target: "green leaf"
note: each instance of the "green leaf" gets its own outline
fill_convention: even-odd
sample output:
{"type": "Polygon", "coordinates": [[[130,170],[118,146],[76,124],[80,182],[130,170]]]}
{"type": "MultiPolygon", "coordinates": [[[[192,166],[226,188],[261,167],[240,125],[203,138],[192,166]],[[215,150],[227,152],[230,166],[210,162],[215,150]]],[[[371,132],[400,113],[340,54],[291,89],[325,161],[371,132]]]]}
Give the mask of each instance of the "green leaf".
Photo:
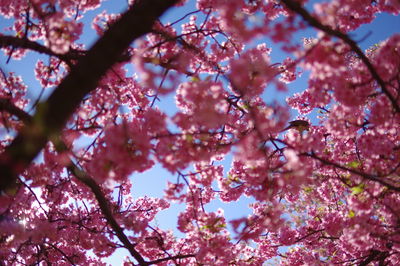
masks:
{"type": "Polygon", "coordinates": [[[248,110],[250,109],[250,105],[246,103],[245,102],[242,106],[243,109],[248,110]]]}
{"type": "Polygon", "coordinates": [[[357,186],[351,188],[352,192],[352,195],[357,195],[363,192],[365,187],[365,185],[363,184],[361,184],[357,186]]]}
{"type": "Polygon", "coordinates": [[[209,225],[205,225],[200,228],[201,231],[209,229],[211,227],[209,225]]]}
{"type": "Polygon", "coordinates": [[[350,162],[346,164],[347,167],[355,169],[353,168],[359,168],[361,166],[361,162],[357,160],[350,162]]]}
{"type": "Polygon", "coordinates": [[[232,182],[236,183],[240,183],[240,181],[239,177],[230,175],[229,173],[228,175],[228,179],[232,182]]]}
{"type": "Polygon", "coordinates": [[[348,215],[349,218],[353,218],[355,216],[355,212],[353,210],[349,210],[348,215]]]}
{"type": "Polygon", "coordinates": [[[226,224],[219,224],[215,227],[220,228],[226,228],[226,224]]]}
{"type": "Polygon", "coordinates": [[[305,187],[304,186],[303,191],[307,194],[308,194],[312,192],[313,190],[313,188],[311,187],[307,187],[309,186],[305,187]]]}
{"type": "Polygon", "coordinates": [[[199,82],[200,80],[200,78],[196,76],[192,76],[191,79],[192,82],[199,82]]]}
{"type": "Polygon", "coordinates": [[[185,136],[184,137],[187,142],[191,143],[193,140],[193,136],[190,134],[185,134],[185,136]]]}

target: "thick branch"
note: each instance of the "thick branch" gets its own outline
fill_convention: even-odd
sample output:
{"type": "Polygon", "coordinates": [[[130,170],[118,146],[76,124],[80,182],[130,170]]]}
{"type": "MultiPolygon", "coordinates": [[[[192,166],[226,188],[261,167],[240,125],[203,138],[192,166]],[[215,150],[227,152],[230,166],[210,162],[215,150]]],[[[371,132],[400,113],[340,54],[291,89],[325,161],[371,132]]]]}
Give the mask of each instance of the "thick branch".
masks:
{"type": "Polygon", "coordinates": [[[0,172],[2,175],[0,181],[0,191],[10,186],[16,181],[17,177],[31,162],[38,154],[52,136],[57,136],[81,101],[85,95],[89,93],[95,89],[99,80],[106,72],[118,59],[134,40],[149,32],[155,20],[165,12],[170,7],[175,4],[178,0],[140,0],[135,2],[128,11],[124,13],[120,19],[112,25],[107,31],[94,45],[88,52],[71,70],[67,76],[55,90],[46,102],[39,105],[31,123],[27,124],[21,132],[0,156],[0,172]]]}
{"type": "Polygon", "coordinates": [[[350,46],[351,49],[358,55],[361,60],[366,66],[370,72],[372,77],[375,79],[381,88],[382,92],[386,95],[392,104],[396,112],[400,113],[400,106],[397,102],[395,97],[391,94],[383,80],[377,72],[375,68],[366,56],[358,46],[356,42],[347,35],[326,25],[324,25],[315,18],[305,9],[299,3],[292,0],[281,0],[289,9],[298,14],[306,21],[312,26],[316,28],[321,30],[329,35],[334,36],[340,39],[350,46]]]}

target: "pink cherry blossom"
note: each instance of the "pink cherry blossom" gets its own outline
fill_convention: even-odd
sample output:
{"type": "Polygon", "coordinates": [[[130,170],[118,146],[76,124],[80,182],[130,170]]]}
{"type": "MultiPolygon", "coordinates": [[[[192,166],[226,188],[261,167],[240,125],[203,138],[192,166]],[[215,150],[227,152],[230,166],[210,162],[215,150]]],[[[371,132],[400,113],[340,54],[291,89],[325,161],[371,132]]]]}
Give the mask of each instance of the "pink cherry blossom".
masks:
{"type": "Polygon", "coordinates": [[[288,0],[147,0],[113,1],[42,0],[18,1],[0,0],[0,15],[6,28],[0,30],[0,47],[3,53],[0,75],[0,265],[170,265],[400,265],[399,215],[400,211],[400,35],[393,31],[400,6],[396,0],[328,0],[324,1],[288,0]],[[386,28],[377,28],[374,23],[385,13],[386,28]],[[360,34],[371,30],[371,36],[360,34]]]}

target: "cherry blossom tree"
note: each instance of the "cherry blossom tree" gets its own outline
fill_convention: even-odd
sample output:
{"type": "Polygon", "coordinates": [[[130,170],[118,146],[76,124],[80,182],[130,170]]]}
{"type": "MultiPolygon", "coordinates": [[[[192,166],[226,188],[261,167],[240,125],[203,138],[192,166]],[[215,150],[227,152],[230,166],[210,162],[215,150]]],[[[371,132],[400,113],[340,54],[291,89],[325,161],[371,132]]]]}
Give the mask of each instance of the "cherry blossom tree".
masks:
{"type": "Polygon", "coordinates": [[[7,70],[2,63],[0,75],[0,265],[98,265],[120,248],[131,254],[125,260],[126,265],[259,265],[272,260],[281,265],[400,265],[400,35],[396,34],[364,51],[349,33],[373,21],[378,13],[400,14],[399,0],[333,0],[312,5],[305,0],[196,0],[194,12],[172,12],[194,1],[162,0],[133,0],[124,12],[116,15],[100,10],[92,21],[87,21],[88,11],[99,11],[101,0],[2,0],[0,4],[0,14],[13,23],[0,34],[0,45],[7,61],[36,57],[33,72],[40,87],[39,97],[32,97],[33,90],[23,77],[7,70]],[[165,186],[165,194],[157,198],[132,196],[132,174],[149,171],[156,165],[161,165],[175,177],[173,182],[160,178],[159,186],[165,186]],[[229,220],[223,210],[207,211],[206,206],[213,201],[234,202],[248,196],[255,201],[249,206],[252,214],[229,220]],[[167,230],[152,223],[160,211],[170,208],[174,204],[184,204],[185,210],[178,214],[176,230],[167,230]],[[308,74],[307,86],[283,102],[265,98],[265,92],[287,92],[287,85],[297,79],[303,72],[308,74]],[[175,97],[177,111],[172,115],[159,107],[158,102],[171,94],[175,97]],[[90,23],[99,37],[90,47],[82,39],[85,23],[90,23]],[[272,60],[272,43],[281,47],[288,56],[279,63],[272,60]],[[308,28],[316,30],[316,37],[299,39],[295,36],[308,28]],[[289,124],[292,109],[297,110],[302,121],[289,124]],[[176,17],[168,23],[160,19],[167,10],[176,17]],[[309,115],[317,110],[321,113],[317,119],[309,115]]]}

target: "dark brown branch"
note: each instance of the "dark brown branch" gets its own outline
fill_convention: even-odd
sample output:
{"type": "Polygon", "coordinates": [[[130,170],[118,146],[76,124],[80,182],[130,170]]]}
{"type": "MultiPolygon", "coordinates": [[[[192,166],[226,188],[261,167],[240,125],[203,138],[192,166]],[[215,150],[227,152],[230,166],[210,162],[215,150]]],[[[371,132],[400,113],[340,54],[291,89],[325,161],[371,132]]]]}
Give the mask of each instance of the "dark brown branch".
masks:
{"type": "Polygon", "coordinates": [[[70,166],[68,168],[74,175],[80,181],[90,188],[95,196],[101,210],[108,223],[124,246],[137,261],[141,265],[149,265],[144,259],[141,254],[136,251],[133,244],[129,240],[125,233],[124,233],[122,228],[115,219],[111,210],[109,201],[107,200],[102,191],[100,186],[89,176],[83,171],[79,169],[76,165],[71,162],[70,166]]]}
{"type": "Polygon", "coordinates": [[[67,61],[79,59],[82,55],[78,52],[80,51],[72,50],[65,54],[59,54],[55,53],[49,48],[36,42],[30,40],[26,38],[20,38],[12,36],[8,36],[4,35],[0,37],[0,48],[2,48],[10,46],[14,48],[18,48],[27,49],[38,52],[39,53],[45,54],[59,58],[60,60],[67,61]]]}
{"type": "MultiPolygon", "coordinates": [[[[79,168],[72,160],[69,160],[67,168],[77,179],[91,189],[92,193],[94,194],[103,215],[114,232],[123,245],[137,261],[141,265],[148,265],[148,264],[141,255],[140,253],[135,250],[134,245],[130,241],[122,228],[115,219],[112,212],[110,207],[111,205],[109,201],[105,196],[101,188],[95,181],[95,180],[84,171],[79,168]]],[[[58,153],[69,151],[66,145],[60,138],[56,138],[52,141],[58,153]]]]}
{"type": "Polygon", "coordinates": [[[10,100],[5,98],[0,98],[0,111],[5,111],[17,117],[22,121],[26,123],[28,123],[32,122],[32,117],[27,113],[10,102],[10,100]]]}
{"type": "MultiPolygon", "coordinates": [[[[139,265],[150,265],[157,264],[164,261],[194,257],[196,256],[193,254],[172,256],[148,262],[146,262],[139,252],[136,251],[133,244],[129,240],[122,228],[115,219],[112,212],[110,208],[110,204],[108,200],[104,195],[101,188],[87,173],[83,171],[77,166],[72,162],[70,161],[69,171],[73,173],[76,178],[90,188],[95,196],[101,210],[108,223],[116,234],[118,238],[123,244],[124,246],[137,261],[138,261],[139,265]]],[[[66,150],[65,144],[61,142],[56,146],[61,146],[60,150],[66,150]]]]}
{"type": "MultiPolygon", "coordinates": [[[[172,256],[154,261],[150,262],[145,262],[143,258],[135,249],[133,244],[131,243],[121,227],[115,219],[110,208],[110,203],[104,195],[99,185],[94,180],[71,161],[69,163],[68,170],[80,181],[90,188],[96,199],[102,212],[108,223],[119,239],[134,258],[138,261],[140,265],[149,265],[172,259],[170,260],[182,258],[193,257],[196,255],[180,255],[172,257],[172,256]]],[[[16,116],[23,121],[27,123],[32,122],[32,118],[29,114],[15,106],[7,99],[0,99],[0,111],[4,110],[16,116]]],[[[59,139],[53,143],[58,152],[63,152],[68,151],[67,146],[59,139]]],[[[25,185],[33,194],[42,209],[43,209],[38,199],[29,186],[25,185]]],[[[63,252],[53,245],[51,246],[61,252],[63,252]]],[[[64,254],[68,260],[70,259],[64,254]]]]}
{"type": "Polygon", "coordinates": [[[153,261],[148,262],[147,265],[151,265],[160,263],[165,261],[172,260],[188,258],[195,257],[195,255],[193,254],[190,254],[186,255],[180,255],[169,257],[164,258],[155,260],[153,261]]]}
{"type": "Polygon", "coordinates": [[[324,229],[320,229],[320,230],[311,231],[311,232],[297,239],[296,239],[294,243],[297,243],[313,235],[324,231],[324,229]]]}
{"type": "Polygon", "coordinates": [[[13,141],[0,156],[0,172],[2,175],[0,181],[0,191],[2,191],[16,182],[18,176],[32,161],[38,154],[52,136],[57,136],[65,125],[69,118],[85,96],[96,88],[98,82],[101,78],[127,49],[132,41],[142,36],[150,31],[155,20],[164,13],[167,9],[175,4],[178,0],[139,0],[115,22],[76,65],[71,70],[71,71],[56,89],[45,103],[39,104],[32,123],[27,124],[13,141]]]}
{"type": "Polygon", "coordinates": [[[76,265],[71,258],[68,257],[70,256],[68,256],[60,249],[56,246],[50,243],[45,243],[48,245],[53,248],[53,249],[57,251],[61,254],[62,254],[65,259],[72,265],[76,265]]]}
{"type": "MultiPolygon", "coordinates": [[[[102,191],[100,186],[88,175],[77,166],[70,160],[69,163],[68,170],[80,181],[90,188],[94,195],[104,216],[111,227],[119,239],[134,258],[138,261],[140,265],[148,265],[144,260],[142,256],[136,251],[133,245],[129,240],[123,231],[121,227],[117,222],[114,217],[110,208],[110,203],[104,195],[102,191]]],[[[52,142],[56,148],[57,152],[63,152],[68,151],[67,145],[58,138],[52,142]]],[[[22,114],[25,121],[31,121],[32,117],[28,114],[13,105],[7,101],[7,107],[11,108],[11,110],[16,110],[22,114]]],[[[35,194],[30,187],[24,184],[33,194],[39,204],[40,208],[43,209],[38,199],[35,194]]],[[[68,260],[70,259],[64,254],[68,260]]],[[[57,248],[61,253],[62,251],[57,248]]],[[[1,106],[1,100],[0,102],[0,108],[1,106]]],[[[51,246],[56,249],[53,245],[51,246]]]]}
{"type": "Polygon", "coordinates": [[[382,179],[380,178],[384,176],[381,176],[373,175],[355,170],[341,165],[337,163],[329,161],[325,159],[318,157],[315,153],[311,152],[313,153],[309,153],[301,154],[301,155],[313,158],[317,160],[326,165],[329,165],[341,170],[346,171],[364,178],[378,183],[386,187],[395,191],[400,192],[400,187],[397,187],[389,183],[382,179]]]}
{"type": "Polygon", "coordinates": [[[391,94],[383,80],[377,72],[375,68],[372,64],[367,57],[358,46],[356,42],[347,35],[337,30],[335,30],[328,26],[323,24],[314,17],[305,9],[299,3],[292,0],[282,0],[283,3],[291,10],[299,15],[312,26],[323,31],[324,32],[329,35],[334,36],[340,39],[350,46],[350,47],[357,55],[366,66],[371,74],[371,75],[377,82],[381,88],[382,92],[386,95],[392,104],[396,112],[400,113],[400,106],[397,102],[396,98],[391,94]]]}

